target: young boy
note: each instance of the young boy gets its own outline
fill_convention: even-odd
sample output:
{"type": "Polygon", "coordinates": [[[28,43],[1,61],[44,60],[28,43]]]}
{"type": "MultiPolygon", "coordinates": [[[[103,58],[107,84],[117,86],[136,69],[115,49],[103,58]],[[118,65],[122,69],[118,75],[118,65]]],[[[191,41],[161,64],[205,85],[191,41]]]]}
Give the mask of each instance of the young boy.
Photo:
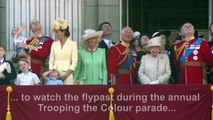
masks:
{"type": "Polygon", "coordinates": [[[6,51],[5,47],[1,44],[0,45],[0,85],[6,85],[11,84],[10,80],[14,80],[15,79],[17,74],[16,73],[15,69],[11,61],[6,61],[5,58],[6,51]]]}
{"type": "Polygon", "coordinates": [[[45,81],[45,84],[48,85],[63,85],[64,84],[62,80],[60,79],[59,78],[59,72],[56,70],[48,70],[50,71],[46,71],[45,74],[44,72],[42,76],[45,81]]]}
{"type": "Polygon", "coordinates": [[[17,55],[13,56],[13,61],[15,62],[19,61],[17,60],[21,58],[26,58],[28,60],[29,64],[31,63],[31,59],[29,55],[26,51],[27,50],[18,46],[19,43],[25,43],[26,45],[26,41],[31,39],[33,37],[25,38],[21,36],[23,31],[24,30],[26,26],[24,22],[21,27],[22,28],[18,28],[16,27],[12,29],[12,35],[14,39],[15,47],[16,45],[16,54],[17,55]]]}
{"type": "Polygon", "coordinates": [[[20,75],[19,73],[15,82],[16,85],[38,85],[40,84],[40,80],[36,74],[31,72],[30,70],[29,72],[29,63],[25,58],[21,58],[18,63],[19,67],[19,68],[21,71],[20,75]]]}

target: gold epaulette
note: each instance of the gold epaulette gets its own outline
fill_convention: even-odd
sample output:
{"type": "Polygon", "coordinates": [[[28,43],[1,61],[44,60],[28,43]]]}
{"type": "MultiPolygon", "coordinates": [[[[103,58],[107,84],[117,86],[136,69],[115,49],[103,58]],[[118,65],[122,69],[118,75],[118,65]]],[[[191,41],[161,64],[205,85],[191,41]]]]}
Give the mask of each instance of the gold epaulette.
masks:
{"type": "Polygon", "coordinates": [[[125,49],[124,52],[121,52],[117,46],[113,46],[116,48],[120,55],[124,55],[129,53],[130,51],[130,49],[128,48],[125,49]]]}
{"type": "Polygon", "coordinates": [[[34,46],[39,43],[39,39],[36,37],[34,38],[33,39],[29,44],[29,45],[34,46]]]}
{"type": "Polygon", "coordinates": [[[185,49],[187,46],[187,42],[185,42],[180,46],[182,47],[177,48],[177,45],[174,46],[174,50],[176,55],[176,59],[178,59],[180,55],[181,51],[185,50],[185,49]]]}
{"type": "Polygon", "coordinates": [[[115,46],[115,47],[119,53],[121,55],[125,55],[123,59],[119,62],[116,64],[119,65],[125,61],[127,57],[129,52],[131,51],[129,50],[131,49],[127,48],[123,51],[125,52],[121,52],[117,46],[115,46]]]}
{"type": "Polygon", "coordinates": [[[117,44],[113,44],[113,46],[116,46],[120,44],[121,43],[115,43],[117,44]]]}
{"type": "Polygon", "coordinates": [[[179,51],[186,47],[187,43],[188,42],[184,42],[181,46],[182,47],[177,48],[177,45],[174,46],[174,50],[177,51],[179,51]]]}

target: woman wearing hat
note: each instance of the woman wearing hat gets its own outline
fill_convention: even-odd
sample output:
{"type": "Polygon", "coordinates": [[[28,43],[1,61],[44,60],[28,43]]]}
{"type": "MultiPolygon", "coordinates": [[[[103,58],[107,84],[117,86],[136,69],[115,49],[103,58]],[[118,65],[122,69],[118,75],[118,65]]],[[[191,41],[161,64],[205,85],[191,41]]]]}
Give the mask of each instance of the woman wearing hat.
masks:
{"type": "Polygon", "coordinates": [[[141,84],[167,84],[169,80],[171,73],[170,65],[168,56],[164,54],[160,54],[160,52],[162,48],[162,46],[160,42],[161,41],[161,37],[159,36],[157,37],[155,37],[149,40],[148,47],[149,52],[150,50],[150,54],[148,54],[142,57],[141,61],[141,65],[140,65],[138,73],[141,84]]]}
{"type": "Polygon", "coordinates": [[[169,31],[162,31],[160,32],[155,32],[152,36],[152,38],[156,37],[161,36],[161,45],[163,46],[161,52],[163,54],[167,54],[169,57],[171,53],[170,52],[170,44],[168,38],[170,36],[171,32],[169,31]]]}
{"type": "Polygon", "coordinates": [[[77,85],[78,84],[107,84],[107,75],[106,60],[105,49],[99,48],[98,47],[99,42],[100,42],[103,31],[101,31],[95,32],[97,31],[90,29],[88,29],[84,31],[84,34],[81,41],[81,44],[83,48],[79,50],[78,64],[76,70],[74,74],[74,79],[77,85]]]}
{"type": "Polygon", "coordinates": [[[52,31],[53,31],[58,40],[54,42],[53,43],[51,47],[50,57],[49,64],[49,68],[50,70],[55,69],[59,71],[60,77],[64,82],[65,85],[71,85],[74,83],[73,78],[73,70],[74,72],[77,65],[78,57],[77,45],[76,42],[72,41],[68,38],[70,35],[69,28],[66,20],[59,19],[55,21],[52,27],[52,31]]]}

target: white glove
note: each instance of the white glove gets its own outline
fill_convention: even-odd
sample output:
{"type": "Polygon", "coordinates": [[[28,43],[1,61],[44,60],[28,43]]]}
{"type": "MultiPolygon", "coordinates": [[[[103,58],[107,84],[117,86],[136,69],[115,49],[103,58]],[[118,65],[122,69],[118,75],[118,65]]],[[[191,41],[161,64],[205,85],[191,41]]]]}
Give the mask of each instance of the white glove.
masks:
{"type": "Polygon", "coordinates": [[[77,85],[84,85],[84,81],[82,80],[77,80],[77,82],[76,80],[74,84],[77,85]]]}
{"type": "Polygon", "coordinates": [[[11,73],[11,68],[9,63],[5,62],[4,61],[3,66],[7,71],[9,73],[11,73]]]}
{"type": "Polygon", "coordinates": [[[80,85],[84,85],[85,84],[83,80],[81,80],[80,83],[80,85]]]}
{"type": "Polygon", "coordinates": [[[0,73],[0,79],[6,78],[5,77],[3,73],[0,73]]]}
{"type": "Polygon", "coordinates": [[[0,65],[0,73],[4,73],[3,72],[5,69],[6,68],[2,65],[4,64],[0,65]]]}
{"type": "Polygon", "coordinates": [[[158,80],[156,80],[149,83],[150,84],[160,84],[160,81],[158,80]]]}

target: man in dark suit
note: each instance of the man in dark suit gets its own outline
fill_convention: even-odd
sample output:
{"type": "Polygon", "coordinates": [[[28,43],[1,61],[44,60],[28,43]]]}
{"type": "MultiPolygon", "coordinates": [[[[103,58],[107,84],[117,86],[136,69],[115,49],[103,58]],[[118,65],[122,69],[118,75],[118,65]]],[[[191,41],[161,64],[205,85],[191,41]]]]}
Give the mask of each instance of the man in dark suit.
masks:
{"type": "Polygon", "coordinates": [[[106,57],[107,55],[108,49],[114,45],[115,44],[112,40],[112,27],[110,23],[108,22],[104,22],[99,25],[99,30],[103,31],[102,39],[98,46],[100,48],[104,48],[106,53],[106,57]]]}

